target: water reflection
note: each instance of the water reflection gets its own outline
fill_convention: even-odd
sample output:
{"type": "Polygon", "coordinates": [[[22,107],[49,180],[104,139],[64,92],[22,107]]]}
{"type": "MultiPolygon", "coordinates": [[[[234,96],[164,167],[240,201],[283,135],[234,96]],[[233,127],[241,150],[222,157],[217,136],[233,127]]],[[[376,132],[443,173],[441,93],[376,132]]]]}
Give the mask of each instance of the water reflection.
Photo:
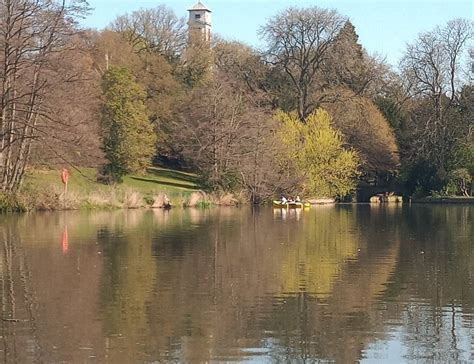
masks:
{"type": "Polygon", "coordinates": [[[128,362],[177,361],[186,362],[252,360],[304,362],[318,360],[349,362],[367,359],[458,361],[473,359],[474,286],[473,271],[473,208],[465,206],[420,206],[391,208],[348,205],[316,208],[309,211],[293,211],[264,209],[148,210],[85,213],[81,212],[2,216],[0,222],[0,234],[3,242],[0,254],[2,313],[1,353],[5,362],[128,362]]]}

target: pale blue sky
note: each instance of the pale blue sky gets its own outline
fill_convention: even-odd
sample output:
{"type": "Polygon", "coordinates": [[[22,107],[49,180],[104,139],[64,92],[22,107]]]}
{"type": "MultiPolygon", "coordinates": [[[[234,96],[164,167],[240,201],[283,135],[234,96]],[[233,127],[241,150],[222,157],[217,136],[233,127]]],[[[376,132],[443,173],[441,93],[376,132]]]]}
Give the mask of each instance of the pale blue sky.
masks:
{"type": "MultiPolygon", "coordinates": [[[[290,6],[317,6],[327,8],[333,8],[351,19],[359,36],[359,41],[371,54],[376,53],[386,57],[390,64],[396,64],[402,53],[406,43],[415,39],[418,33],[432,29],[437,25],[442,25],[451,19],[461,17],[473,20],[473,1],[469,0],[316,0],[256,0],[252,1],[244,0],[203,0],[204,4],[208,6],[213,12],[213,31],[228,39],[238,40],[257,47],[261,45],[257,33],[260,26],[278,12],[290,6]]],[[[90,5],[94,8],[93,12],[84,22],[85,26],[99,29],[108,25],[116,16],[142,8],[150,8],[163,3],[174,10],[177,15],[187,17],[187,9],[198,0],[89,0],[90,5]]]]}

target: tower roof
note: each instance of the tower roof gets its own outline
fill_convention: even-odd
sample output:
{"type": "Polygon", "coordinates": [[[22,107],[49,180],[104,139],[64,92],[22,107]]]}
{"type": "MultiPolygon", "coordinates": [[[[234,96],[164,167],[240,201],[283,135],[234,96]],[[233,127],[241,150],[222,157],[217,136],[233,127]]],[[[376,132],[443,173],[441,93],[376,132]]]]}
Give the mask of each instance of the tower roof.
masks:
{"type": "Polygon", "coordinates": [[[212,12],[209,8],[204,5],[201,1],[198,1],[195,5],[188,9],[188,11],[205,11],[212,12]]]}

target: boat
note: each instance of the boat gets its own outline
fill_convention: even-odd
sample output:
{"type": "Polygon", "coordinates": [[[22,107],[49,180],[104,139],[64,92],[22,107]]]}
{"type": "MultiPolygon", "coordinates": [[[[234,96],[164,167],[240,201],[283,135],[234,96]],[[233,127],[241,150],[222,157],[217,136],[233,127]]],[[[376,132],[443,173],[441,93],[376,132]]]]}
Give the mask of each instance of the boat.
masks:
{"type": "Polygon", "coordinates": [[[311,207],[311,204],[307,202],[301,202],[291,201],[283,202],[276,200],[274,200],[273,203],[273,207],[276,208],[307,208],[311,207]]]}

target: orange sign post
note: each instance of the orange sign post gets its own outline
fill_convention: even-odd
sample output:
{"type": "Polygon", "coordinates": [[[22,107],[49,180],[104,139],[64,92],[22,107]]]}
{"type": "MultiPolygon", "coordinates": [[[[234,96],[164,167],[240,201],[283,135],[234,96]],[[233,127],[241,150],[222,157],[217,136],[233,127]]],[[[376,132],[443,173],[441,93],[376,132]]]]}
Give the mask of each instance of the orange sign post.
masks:
{"type": "Polygon", "coordinates": [[[68,182],[69,176],[69,172],[67,168],[63,168],[62,170],[61,177],[62,182],[64,185],[64,196],[66,195],[67,191],[68,182]]]}

